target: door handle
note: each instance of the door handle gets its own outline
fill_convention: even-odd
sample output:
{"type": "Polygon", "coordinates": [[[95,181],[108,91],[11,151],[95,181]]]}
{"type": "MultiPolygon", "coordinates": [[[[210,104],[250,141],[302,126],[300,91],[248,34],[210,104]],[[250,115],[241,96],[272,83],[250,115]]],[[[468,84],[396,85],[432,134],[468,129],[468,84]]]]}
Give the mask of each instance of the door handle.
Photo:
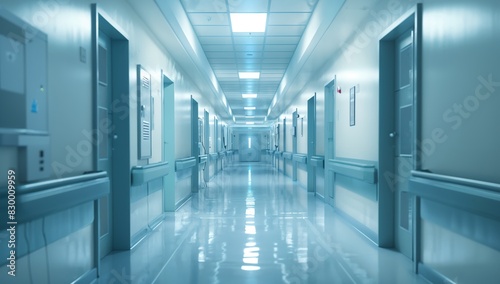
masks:
{"type": "Polygon", "coordinates": [[[394,138],[397,136],[397,132],[391,132],[389,135],[389,137],[394,138]]]}

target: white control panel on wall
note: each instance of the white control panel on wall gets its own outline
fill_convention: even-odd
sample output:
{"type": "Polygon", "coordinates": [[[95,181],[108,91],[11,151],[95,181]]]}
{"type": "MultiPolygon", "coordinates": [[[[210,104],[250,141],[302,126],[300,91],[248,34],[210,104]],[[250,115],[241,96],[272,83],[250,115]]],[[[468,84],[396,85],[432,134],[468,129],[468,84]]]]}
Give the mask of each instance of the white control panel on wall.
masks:
{"type": "Polygon", "coordinates": [[[17,178],[21,183],[28,183],[48,178],[50,174],[49,166],[50,162],[50,138],[48,130],[48,99],[47,76],[48,63],[47,56],[47,35],[4,9],[0,9],[0,147],[7,147],[8,151],[14,149],[17,153],[17,165],[16,172],[20,172],[17,178]]]}
{"type": "Polygon", "coordinates": [[[151,157],[151,150],[152,146],[151,133],[152,126],[151,121],[151,76],[141,65],[137,65],[137,72],[138,76],[137,80],[138,84],[138,124],[139,128],[138,130],[139,136],[138,147],[139,159],[146,159],[151,157]]]}

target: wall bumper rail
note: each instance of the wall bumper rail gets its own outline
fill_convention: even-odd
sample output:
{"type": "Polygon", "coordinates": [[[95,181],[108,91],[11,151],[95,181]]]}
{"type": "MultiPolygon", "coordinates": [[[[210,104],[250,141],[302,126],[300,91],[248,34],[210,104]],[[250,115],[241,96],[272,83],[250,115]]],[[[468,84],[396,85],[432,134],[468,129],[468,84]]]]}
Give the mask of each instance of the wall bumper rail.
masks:
{"type": "Polygon", "coordinates": [[[328,162],[328,169],[336,173],[360,180],[368,183],[375,184],[377,181],[377,174],[376,167],[374,162],[364,161],[357,161],[334,159],[330,159],[328,162]]]}
{"type": "Polygon", "coordinates": [[[132,168],[131,173],[131,178],[132,186],[138,186],[146,183],[152,180],[163,177],[169,174],[170,170],[169,162],[163,162],[142,166],[136,166],[132,168]]]}
{"type": "Polygon", "coordinates": [[[214,161],[218,159],[218,154],[216,153],[210,153],[209,156],[211,161],[214,161]]]}
{"type": "Polygon", "coordinates": [[[194,157],[189,157],[187,158],[179,159],[175,161],[175,170],[178,171],[188,169],[196,166],[198,162],[196,158],[194,157]]]}
{"type": "Polygon", "coordinates": [[[303,164],[307,164],[307,155],[303,154],[293,154],[293,161],[296,162],[303,164]]]}
{"type": "Polygon", "coordinates": [[[206,163],[208,159],[208,155],[199,155],[198,160],[199,164],[204,164],[206,163]]]}
{"type": "MultiPolygon", "coordinates": [[[[414,247],[416,271],[429,281],[435,283],[445,283],[452,282],[448,277],[455,277],[460,274],[474,274],[477,268],[473,266],[463,266],[459,264],[450,264],[451,268],[455,270],[454,275],[445,275],[444,270],[440,267],[422,257],[423,252],[431,249],[428,244],[433,236],[425,233],[428,226],[445,230],[455,240],[466,240],[469,247],[461,258],[470,259],[479,253],[475,250],[488,252],[500,251],[500,209],[500,184],[418,171],[412,171],[412,176],[410,177],[409,192],[416,196],[414,236],[420,236],[414,247]]],[[[498,266],[494,265],[483,265],[480,275],[488,279],[498,279],[498,266]]],[[[494,254],[482,253],[485,258],[484,263],[498,263],[499,257],[494,254]]],[[[447,239],[438,240],[435,247],[448,246],[456,241],[447,239]]]]}
{"type": "Polygon", "coordinates": [[[309,164],[315,167],[324,168],[324,156],[312,156],[309,162],[309,164]]]}
{"type": "Polygon", "coordinates": [[[292,160],[293,154],[294,153],[288,152],[283,152],[283,154],[282,154],[284,159],[292,160]]]}
{"type": "MultiPolygon", "coordinates": [[[[109,179],[106,172],[96,172],[73,177],[39,182],[18,186],[16,190],[16,222],[21,223],[28,222],[34,220],[52,213],[62,211],[90,201],[97,200],[110,193],[109,183],[109,179]]],[[[7,190],[2,190],[0,197],[2,204],[7,204],[7,190]]],[[[7,214],[0,214],[2,228],[7,222],[7,214]]]]}

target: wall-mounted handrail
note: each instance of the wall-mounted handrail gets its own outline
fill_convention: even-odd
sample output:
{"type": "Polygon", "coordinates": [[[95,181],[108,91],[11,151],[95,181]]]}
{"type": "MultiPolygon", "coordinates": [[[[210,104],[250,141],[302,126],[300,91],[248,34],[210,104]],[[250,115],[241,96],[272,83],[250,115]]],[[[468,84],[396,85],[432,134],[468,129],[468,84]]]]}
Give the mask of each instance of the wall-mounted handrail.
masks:
{"type": "Polygon", "coordinates": [[[283,152],[283,154],[282,154],[284,159],[288,159],[291,160],[293,155],[293,153],[289,152],[283,152]]]}
{"type": "Polygon", "coordinates": [[[487,216],[491,216],[500,220],[500,210],[498,209],[500,205],[500,184],[492,183],[481,181],[456,177],[416,171],[412,171],[412,176],[410,179],[410,191],[416,195],[428,199],[438,201],[442,203],[447,204],[473,212],[477,212],[487,216]]]}
{"type": "Polygon", "coordinates": [[[324,168],[324,156],[312,156],[309,162],[310,165],[317,167],[324,168]]]}
{"type": "Polygon", "coordinates": [[[179,159],[175,161],[175,167],[176,171],[178,171],[188,169],[196,166],[197,164],[198,163],[196,158],[194,157],[189,157],[187,158],[179,159]]]}
{"type": "Polygon", "coordinates": [[[203,164],[207,162],[208,158],[208,155],[199,155],[199,164],[203,164]]]}
{"type": "Polygon", "coordinates": [[[210,153],[209,156],[211,160],[216,160],[218,158],[218,154],[216,153],[210,153]]]}
{"type": "Polygon", "coordinates": [[[296,162],[304,164],[307,164],[307,155],[303,154],[293,154],[293,161],[296,162]]]}
{"type": "MultiPolygon", "coordinates": [[[[110,193],[109,179],[106,172],[96,172],[73,177],[32,183],[18,187],[16,191],[16,222],[21,223],[28,222],[53,213],[65,210],[90,201],[97,200],[110,193]]],[[[0,214],[1,226],[3,227],[6,223],[7,214],[0,214]]],[[[7,204],[7,195],[3,195],[0,199],[0,204],[7,204]]]]}
{"type": "Polygon", "coordinates": [[[366,161],[366,162],[346,160],[334,159],[330,159],[328,162],[328,170],[332,171],[338,174],[340,174],[366,182],[374,184],[376,181],[376,171],[375,162],[366,161]]]}
{"type": "Polygon", "coordinates": [[[142,166],[134,166],[131,171],[131,178],[132,186],[138,186],[146,183],[152,180],[163,177],[169,174],[170,168],[168,162],[162,162],[158,163],[142,166]]]}

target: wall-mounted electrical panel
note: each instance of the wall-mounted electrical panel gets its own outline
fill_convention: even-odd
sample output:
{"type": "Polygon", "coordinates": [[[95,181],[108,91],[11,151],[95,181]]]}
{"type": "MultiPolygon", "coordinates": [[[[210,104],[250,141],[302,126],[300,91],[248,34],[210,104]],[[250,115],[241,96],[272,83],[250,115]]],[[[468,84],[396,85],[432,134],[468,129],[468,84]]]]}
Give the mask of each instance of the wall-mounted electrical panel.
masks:
{"type": "Polygon", "coordinates": [[[151,87],[151,76],[140,64],[137,68],[138,100],[138,147],[138,151],[139,159],[146,159],[151,158],[152,154],[151,152],[152,146],[152,131],[152,115],[151,108],[152,104],[151,87]]]}
{"type": "Polygon", "coordinates": [[[47,35],[3,9],[0,9],[0,147],[17,147],[18,159],[17,177],[21,183],[26,183],[50,177],[49,164],[49,156],[50,141],[48,129],[47,53],[47,35]]]}

